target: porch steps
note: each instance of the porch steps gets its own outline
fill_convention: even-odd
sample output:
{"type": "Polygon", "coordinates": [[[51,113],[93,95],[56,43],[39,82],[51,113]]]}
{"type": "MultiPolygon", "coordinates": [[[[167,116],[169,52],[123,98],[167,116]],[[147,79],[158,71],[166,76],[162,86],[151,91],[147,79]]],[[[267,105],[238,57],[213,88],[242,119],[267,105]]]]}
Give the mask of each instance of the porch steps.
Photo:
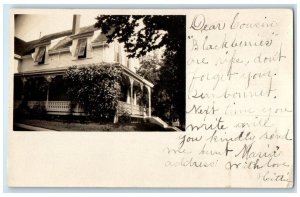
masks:
{"type": "Polygon", "coordinates": [[[183,131],[179,129],[180,128],[174,127],[168,127],[175,130],[176,131],[183,131]]]}
{"type": "Polygon", "coordinates": [[[147,120],[151,123],[161,126],[161,127],[165,128],[169,127],[168,124],[158,117],[154,116],[150,116],[152,117],[146,117],[147,120]]]}
{"type": "Polygon", "coordinates": [[[176,127],[170,126],[160,118],[155,116],[150,116],[152,117],[146,117],[146,120],[150,121],[149,122],[160,126],[167,130],[174,131],[183,131],[181,130],[180,129],[176,127]]]}

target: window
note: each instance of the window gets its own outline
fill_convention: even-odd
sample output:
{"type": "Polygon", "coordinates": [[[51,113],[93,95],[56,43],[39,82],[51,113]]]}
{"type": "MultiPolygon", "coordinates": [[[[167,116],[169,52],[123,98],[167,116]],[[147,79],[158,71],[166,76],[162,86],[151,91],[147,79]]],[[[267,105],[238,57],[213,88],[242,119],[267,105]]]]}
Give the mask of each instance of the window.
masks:
{"type": "Polygon", "coordinates": [[[43,47],[39,47],[38,50],[36,57],[34,61],[34,62],[38,62],[38,64],[44,64],[45,62],[45,58],[46,48],[45,46],[43,47]]]}
{"type": "Polygon", "coordinates": [[[130,68],[130,62],[129,58],[125,58],[127,59],[127,67],[130,68]]]}
{"type": "Polygon", "coordinates": [[[121,63],[121,49],[120,45],[115,43],[114,48],[114,58],[115,62],[121,63]]]}
{"type": "Polygon", "coordinates": [[[75,56],[79,57],[78,58],[78,59],[85,58],[86,58],[87,43],[87,39],[79,39],[77,45],[75,53],[75,56]]]}

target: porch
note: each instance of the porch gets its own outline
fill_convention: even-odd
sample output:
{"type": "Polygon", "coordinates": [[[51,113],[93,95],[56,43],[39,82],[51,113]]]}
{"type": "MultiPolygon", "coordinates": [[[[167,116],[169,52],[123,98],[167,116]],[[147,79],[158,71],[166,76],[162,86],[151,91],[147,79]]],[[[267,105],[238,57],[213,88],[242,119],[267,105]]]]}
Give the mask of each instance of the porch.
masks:
{"type": "MultiPolygon", "coordinates": [[[[50,71],[23,73],[14,74],[14,109],[18,109],[21,103],[23,107],[26,106],[30,109],[39,109],[51,115],[66,115],[71,114],[77,116],[86,116],[83,106],[77,105],[71,107],[71,102],[67,93],[68,91],[68,87],[63,78],[64,70],[55,71],[51,70],[50,71]]],[[[151,117],[151,89],[154,85],[124,67],[122,74],[122,79],[120,83],[121,89],[119,100],[116,109],[116,118],[125,114],[135,117],[151,117]]]]}

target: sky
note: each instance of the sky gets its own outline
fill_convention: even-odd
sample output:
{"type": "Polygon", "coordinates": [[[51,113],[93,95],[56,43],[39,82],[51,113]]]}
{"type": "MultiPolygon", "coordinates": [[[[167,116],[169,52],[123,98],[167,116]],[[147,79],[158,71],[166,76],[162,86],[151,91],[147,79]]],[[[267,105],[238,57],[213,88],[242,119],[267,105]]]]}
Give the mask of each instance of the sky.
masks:
{"type": "MultiPolygon", "coordinates": [[[[40,38],[40,34],[42,36],[49,34],[72,29],[72,25],[73,15],[72,13],[54,13],[50,14],[44,15],[36,14],[17,15],[15,18],[15,36],[25,41],[29,41],[34,40],[40,38]]],[[[80,23],[81,27],[94,24],[96,22],[95,17],[100,14],[94,13],[89,13],[81,14],[80,23]]]]}

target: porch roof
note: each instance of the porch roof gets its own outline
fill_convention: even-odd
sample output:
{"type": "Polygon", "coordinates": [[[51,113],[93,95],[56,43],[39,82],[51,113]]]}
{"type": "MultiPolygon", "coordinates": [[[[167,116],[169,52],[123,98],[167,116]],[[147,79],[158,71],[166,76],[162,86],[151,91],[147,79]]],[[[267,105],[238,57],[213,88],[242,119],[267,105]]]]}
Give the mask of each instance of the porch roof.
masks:
{"type": "MultiPolygon", "coordinates": [[[[32,71],[28,71],[19,73],[15,73],[15,76],[35,76],[54,75],[59,75],[64,73],[68,68],[69,67],[62,67],[64,68],[47,69],[43,69],[32,71]]],[[[128,68],[120,64],[117,65],[120,66],[123,72],[128,76],[133,78],[137,81],[146,85],[152,88],[153,88],[154,85],[152,83],[145,79],[141,76],[136,73],[135,73],[128,68]]],[[[91,64],[86,64],[82,65],[76,65],[79,67],[84,67],[89,65],[91,64]]],[[[97,65],[96,63],[95,65],[97,65]]]]}

